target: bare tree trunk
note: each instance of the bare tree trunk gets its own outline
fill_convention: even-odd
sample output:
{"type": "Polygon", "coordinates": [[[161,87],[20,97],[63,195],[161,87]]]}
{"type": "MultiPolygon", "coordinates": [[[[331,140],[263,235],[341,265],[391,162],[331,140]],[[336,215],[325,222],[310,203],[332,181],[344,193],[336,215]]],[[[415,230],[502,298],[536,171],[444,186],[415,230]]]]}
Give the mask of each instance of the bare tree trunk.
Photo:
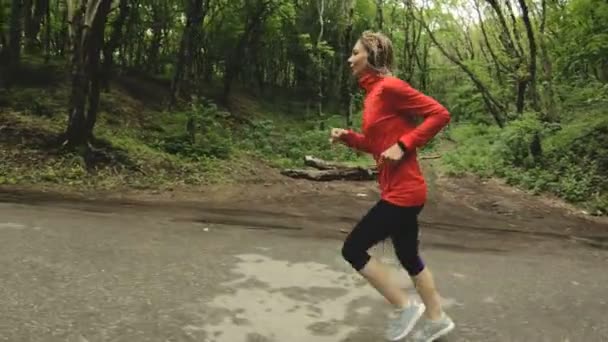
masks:
{"type": "Polygon", "coordinates": [[[422,52],[421,56],[417,54],[415,55],[416,61],[419,71],[419,86],[422,91],[425,92],[428,90],[429,76],[430,74],[428,64],[428,59],[430,47],[430,41],[426,38],[422,47],[422,52]]]}
{"type": "Polygon", "coordinates": [[[68,15],[71,20],[71,26],[70,35],[72,44],[72,90],[70,100],[70,109],[67,129],[65,135],[68,146],[84,146],[91,140],[93,128],[96,121],[99,96],[99,56],[103,42],[103,30],[112,0],[80,0],[80,4],[68,1],[68,15]],[[87,101],[89,105],[87,110],[87,101]]]}
{"type": "Polygon", "coordinates": [[[45,63],[48,63],[50,59],[51,55],[51,42],[52,30],[51,13],[50,2],[48,2],[46,7],[45,18],[45,34],[44,43],[45,59],[45,63]]]}
{"type": "Polygon", "coordinates": [[[529,71],[530,93],[532,102],[532,106],[536,111],[540,111],[540,107],[539,107],[537,90],[536,85],[536,72],[537,66],[536,62],[537,56],[537,45],[529,15],[529,11],[525,0],[518,0],[522,11],[522,16],[526,30],[527,35],[529,44],[529,50],[530,52],[528,69],[529,71]]]}
{"type": "Polygon", "coordinates": [[[119,45],[120,41],[124,39],[123,27],[129,15],[129,9],[128,0],[120,0],[119,7],[119,13],[112,25],[112,32],[108,41],[103,48],[103,52],[104,60],[102,66],[102,80],[101,80],[103,87],[108,92],[110,88],[110,80],[112,76],[112,72],[114,61],[114,53],[119,45]]]}
{"type": "MultiPolygon", "coordinates": [[[[70,39],[69,29],[70,31],[70,23],[69,25],[71,19],[68,12],[68,7],[67,3],[71,0],[66,0],[65,6],[61,12],[61,21],[62,25],[57,37],[57,45],[59,49],[59,55],[64,56],[69,49],[70,39]]],[[[57,11],[59,14],[60,6],[60,1],[57,1],[57,11]]]]}
{"type": "Polygon", "coordinates": [[[376,24],[377,30],[382,31],[383,31],[384,27],[384,22],[383,5],[384,1],[382,0],[376,0],[376,24]]]}
{"type": "Polygon", "coordinates": [[[527,89],[528,81],[528,76],[518,76],[520,77],[517,82],[517,88],[516,107],[516,111],[518,114],[522,114],[524,110],[525,104],[525,94],[527,89]]]}
{"type": "MultiPolygon", "coordinates": [[[[404,0],[404,5],[406,9],[404,13],[405,17],[404,24],[405,22],[404,43],[404,55],[403,60],[405,79],[409,82],[413,82],[417,64],[419,68],[423,63],[419,59],[419,47],[422,30],[422,26],[414,20],[414,10],[413,3],[408,0],[404,0]]],[[[422,69],[421,72],[425,72],[422,69]]]]}
{"type": "MultiPolygon", "coordinates": [[[[318,0],[318,17],[320,28],[316,43],[317,57],[316,55],[317,79],[317,112],[320,119],[324,118],[323,117],[323,96],[324,98],[323,89],[323,53],[321,50],[321,44],[323,40],[324,28],[324,22],[325,0],[318,0]]],[[[322,120],[320,129],[324,129],[322,120]]]]}
{"type": "Polygon", "coordinates": [[[9,42],[8,53],[9,61],[8,65],[10,70],[15,71],[18,67],[20,62],[21,48],[21,44],[22,26],[23,28],[22,20],[23,4],[22,0],[12,0],[10,25],[9,42]]]}
{"type": "Polygon", "coordinates": [[[224,88],[222,96],[222,100],[226,106],[229,104],[229,98],[232,88],[232,84],[235,78],[239,76],[242,70],[242,57],[246,48],[250,43],[252,41],[258,41],[257,36],[261,34],[264,23],[275,8],[272,4],[277,5],[270,0],[258,0],[252,11],[248,13],[244,32],[239,39],[236,47],[229,56],[224,77],[224,88]]]}
{"type": "Polygon", "coordinates": [[[520,56],[519,52],[516,48],[514,43],[508,26],[500,5],[497,0],[485,0],[490,4],[494,11],[500,24],[502,29],[500,33],[500,39],[502,43],[506,53],[510,55],[520,56]]]}
{"type": "Polygon", "coordinates": [[[513,32],[514,40],[520,55],[522,56],[525,55],[521,42],[522,37],[520,32],[518,28],[517,20],[514,13],[513,9],[511,5],[511,0],[504,0],[505,3],[512,21],[513,32]]]}
{"type": "MultiPolygon", "coordinates": [[[[166,6],[162,6],[163,4],[158,1],[152,2],[152,22],[151,24],[152,38],[147,50],[147,72],[156,73],[160,71],[159,58],[164,36],[166,23],[165,22],[165,16],[167,16],[166,10],[166,6]]],[[[200,9],[197,7],[193,10],[197,11],[202,11],[202,5],[200,9]]],[[[193,28],[195,32],[197,28],[193,28]]],[[[192,42],[193,45],[196,42],[192,42]]],[[[192,35],[191,31],[189,34],[192,35]]],[[[197,13],[193,13],[196,14],[201,14],[197,13]]]]}
{"type": "MultiPolygon", "coordinates": [[[[346,124],[348,128],[352,125],[352,97],[353,99],[352,89],[353,85],[350,71],[350,67],[344,67],[342,71],[343,73],[341,85],[341,96],[344,112],[346,115],[346,124]]],[[[343,47],[345,60],[350,56],[353,42],[353,32],[354,12],[355,0],[346,0],[345,7],[347,15],[347,22],[343,37],[344,42],[343,47]]]]}
{"type": "Polygon", "coordinates": [[[175,104],[180,94],[183,81],[187,70],[191,65],[193,60],[195,36],[201,23],[206,16],[210,0],[192,0],[187,10],[187,20],[180,45],[180,49],[178,54],[175,68],[175,72],[172,83],[171,96],[171,103],[175,104]]]}
{"type": "Polygon", "coordinates": [[[0,47],[1,45],[0,54],[0,64],[1,62],[4,66],[7,61],[6,62],[7,44],[7,40],[5,36],[4,27],[5,21],[6,19],[4,10],[6,6],[0,6],[0,47]]]}
{"type": "Polygon", "coordinates": [[[554,119],[557,115],[554,99],[552,79],[553,81],[553,73],[552,62],[547,50],[546,41],[546,32],[545,34],[547,11],[547,5],[546,0],[542,0],[541,7],[542,7],[540,29],[540,40],[541,56],[544,74],[543,76],[544,92],[544,121],[554,121],[554,119]]]}
{"type": "Polygon", "coordinates": [[[90,41],[87,47],[88,61],[88,72],[90,76],[90,89],[89,104],[85,121],[85,133],[90,139],[93,135],[93,129],[96,122],[100,97],[102,70],[100,67],[100,57],[104,43],[104,30],[108,13],[111,6],[112,0],[102,0],[97,13],[93,21],[91,30],[90,41]]]}
{"type": "Polygon", "coordinates": [[[26,51],[36,51],[40,46],[38,39],[38,35],[40,31],[41,25],[49,4],[49,0],[26,0],[25,5],[25,19],[26,21],[24,27],[26,51]]]}

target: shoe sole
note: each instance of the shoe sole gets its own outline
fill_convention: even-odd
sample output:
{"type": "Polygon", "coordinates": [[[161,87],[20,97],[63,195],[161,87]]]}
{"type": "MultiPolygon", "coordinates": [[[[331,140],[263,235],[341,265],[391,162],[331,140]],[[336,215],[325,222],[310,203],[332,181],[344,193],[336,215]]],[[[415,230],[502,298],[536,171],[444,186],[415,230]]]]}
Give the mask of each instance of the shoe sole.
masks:
{"type": "Polygon", "coordinates": [[[422,316],[425,310],[424,306],[420,305],[417,312],[415,317],[411,321],[410,323],[402,333],[397,337],[393,339],[387,339],[390,341],[398,341],[402,339],[406,336],[411,332],[415,325],[422,316]]]}
{"type": "Polygon", "coordinates": [[[425,341],[426,342],[432,342],[439,338],[444,336],[450,332],[455,328],[455,326],[454,322],[450,322],[450,325],[431,336],[430,338],[425,341]]]}

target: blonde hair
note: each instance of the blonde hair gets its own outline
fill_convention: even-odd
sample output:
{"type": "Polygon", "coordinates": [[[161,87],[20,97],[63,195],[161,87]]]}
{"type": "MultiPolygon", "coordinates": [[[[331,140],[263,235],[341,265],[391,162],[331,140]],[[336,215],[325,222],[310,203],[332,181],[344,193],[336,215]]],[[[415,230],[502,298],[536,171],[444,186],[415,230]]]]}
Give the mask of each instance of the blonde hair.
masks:
{"type": "Polygon", "coordinates": [[[382,33],[369,31],[364,31],[359,39],[359,41],[366,50],[368,54],[368,63],[373,70],[386,75],[391,74],[393,67],[394,56],[392,43],[390,39],[382,33]]]}

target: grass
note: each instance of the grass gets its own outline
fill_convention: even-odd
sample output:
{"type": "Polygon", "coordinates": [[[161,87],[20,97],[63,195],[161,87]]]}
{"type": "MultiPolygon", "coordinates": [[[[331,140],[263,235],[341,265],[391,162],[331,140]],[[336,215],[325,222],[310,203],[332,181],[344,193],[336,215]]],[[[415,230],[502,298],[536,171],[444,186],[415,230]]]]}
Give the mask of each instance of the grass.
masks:
{"type": "Polygon", "coordinates": [[[479,124],[460,123],[450,130],[451,138],[456,141],[456,146],[446,151],[440,163],[441,171],[449,175],[456,176],[472,173],[484,178],[497,177],[504,179],[509,184],[530,190],[534,193],[552,193],[593,213],[600,215],[608,213],[608,181],[605,177],[608,164],[608,115],[595,116],[583,116],[562,125],[560,130],[556,131],[549,129],[542,134],[542,156],[534,158],[529,149],[532,137],[532,132],[542,126],[531,117],[525,117],[509,124],[505,129],[479,124]]]}

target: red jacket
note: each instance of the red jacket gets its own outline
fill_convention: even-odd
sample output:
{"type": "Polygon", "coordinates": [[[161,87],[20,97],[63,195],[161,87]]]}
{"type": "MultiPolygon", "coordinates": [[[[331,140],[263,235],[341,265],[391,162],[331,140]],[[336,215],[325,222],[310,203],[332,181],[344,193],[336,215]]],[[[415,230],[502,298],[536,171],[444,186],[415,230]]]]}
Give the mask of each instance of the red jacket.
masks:
{"type": "Polygon", "coordinates": [[[347,145],[355,149],[372,154],[378,165],[379,170],[378,179],[382,199],[399,206],[416,206],[423,205],[426,201],[427,187],[418,163],[416,149],[423,146],[441,130],[450,120],[450,114],[442,105],[432,98],[423,94],[398,78],[367,73],[359,79],[359,83],[366,93],[363,111],[362,134],[350,131],[342,136],[341,140],[347,145]],[[387,162],[379,164],[379,155],[399,141],[404,143],[407,151],[401,161],[394,163],[387,162]],[[424,117],[424,121],[417,126],[414,120],[416,115],[424,117]]]}

